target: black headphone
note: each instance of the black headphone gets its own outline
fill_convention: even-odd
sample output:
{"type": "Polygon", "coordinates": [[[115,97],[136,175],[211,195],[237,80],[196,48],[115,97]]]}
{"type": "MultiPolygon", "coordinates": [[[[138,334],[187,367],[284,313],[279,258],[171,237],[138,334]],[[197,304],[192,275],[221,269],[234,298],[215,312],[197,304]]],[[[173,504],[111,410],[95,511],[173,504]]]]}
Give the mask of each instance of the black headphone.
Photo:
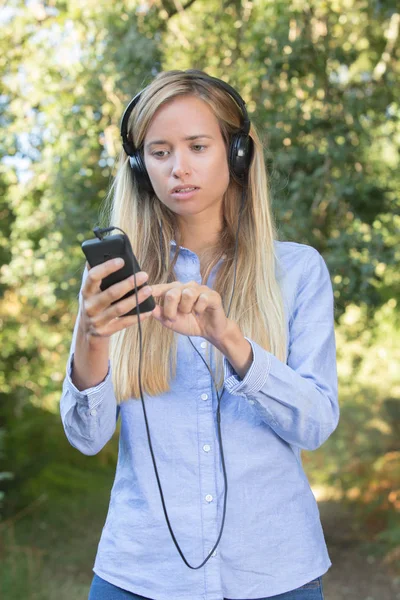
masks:
{"type": "MultiPolygon", "coordinates": [[[[202,80],[206,82],[210,82],[227,92],[235,101],[241,110],[243,117],[243,121],[239,131],[231,137],[228,158],[229,169],[232,175],[244,186],[247,181],[247,177],[253,154],[253,141],[249,135],[250,127],[250,122],[244,101],[241,97],[230,85],[219,79],[207,75],[201,71],[189,70],[184,74],[192,79],[202,80]]],[[[135,147],[132,141],[128,139],[128,123],[131,113],[138,102],[144,90],[141,90],[130,102],[124,112],[121,123],[121,135],[123,148],[129,157],[130,164],[133,176],[139,188],[150,193],[154,191],[149,177],[147,171],[141,151],[135,147]]]]}

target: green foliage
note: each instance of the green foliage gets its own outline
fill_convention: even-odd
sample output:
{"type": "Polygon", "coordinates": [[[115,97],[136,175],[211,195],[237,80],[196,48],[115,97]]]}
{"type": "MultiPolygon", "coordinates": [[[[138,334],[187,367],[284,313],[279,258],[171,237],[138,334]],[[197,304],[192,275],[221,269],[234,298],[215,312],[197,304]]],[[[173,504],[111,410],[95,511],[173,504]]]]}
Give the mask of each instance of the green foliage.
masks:
{"type": "MultiPolygon", "coordinates": [[[[26,405],[32,404],[51,411],[56,411],[77,307],[76,299],[84,263],[80,244],[97,222],[99,205],[106,193],[117,152],[118,125],[124,103],[151,73],[159,53],[153,41],[138,33],[134,6],[129,3],[82,3],[68,2],[55,7],[15,1],[9,19],[2,28],[0,60],[2,91],[0,106],[0,122],[6,133],[0,156],[9,159],[0,163],[1,216],[0,239],[0,257],[2,264],[0,275],[2,343],[0,349],[1,425],[17,427],[26,405]]],[[[0,458],[7,473],[16,455],[10,445],[15,436],[15,430],[8,435],[8,455],[0,458]]],[[[17,489],[28,470],[16,464],[17,471],[13,486],[17,489]]],[[[9,482],[1,481],[2,487],[10,488],[9,482]]],[[[35,456],[26,448],[28,458],[35,456]]],[[[61,433],[58,419],[57,434],[61,433]]]]}
{"type": "Polygon", "coordinates": [[[303,460],[311,480],[318,485],[326,486],[333,491],[335,498],[340,498],[351,506],[355,520],[359,522],[365,540],[374,540],[382,543],[395,567],[398,559],[395,550],[400,544],[400,529],[398,517],[400,506],[400,455],[398,441],[400,437],[400,373],[398,367],[400,363],[400,331],[398,317],[393,324],[393,313],[390,305],[386,305],[375,313],[373,321],[365,328],[366,308],[351,306],[342,319],[336,334],[338,354],[339,394],[341,416],[337,430],[317,452],[303,453],[303,460]]]}
{"type": "Polygon", "coordinates": [[[387,301],[388,284],[394,297],[398,297],[399,277],[396,267],[399,260],[398,242],[400,181],[398,176],[400,135],[398,98],[400,94],[398,34],[399,25],[394,3],[374,8],[368,3],[355,0],[338,0],[332,3],[282,0],[273,3],[261,0],[249,3],[226,2],[223,14],[215,21],[218,2],[197,1],[189,13],[181,13],[169,28],[163,68],[200,68],[237,86],[248,103],[248,110],[265,138],[275,211],[283,238],[311,244],[324,254],[332,273],[336,273],[335,290],[337,318],[343,313],[349,303],[365,304],[373,310],[387,301]]]}
{"type": "Polygon", "coordinates": [[[9,431],[5,444],[5,453],[8,457],[8,466],[15,476],[12,480],[4,483],[7,494],[7,517],[40,498],[46,501],[50,498],[58,504],[71,495],[76,497],[88,493],[93,487],[93,479],[110,467],[115,467],[117,456],[117,449],[115,443],[109,443],[97,457],[91,459],[91,477],[87,473],[88,457],[80,453],[69,444],[60,425],[59,415],[27,403],[18,415],[8,415],[7,420],[9,431]]]}

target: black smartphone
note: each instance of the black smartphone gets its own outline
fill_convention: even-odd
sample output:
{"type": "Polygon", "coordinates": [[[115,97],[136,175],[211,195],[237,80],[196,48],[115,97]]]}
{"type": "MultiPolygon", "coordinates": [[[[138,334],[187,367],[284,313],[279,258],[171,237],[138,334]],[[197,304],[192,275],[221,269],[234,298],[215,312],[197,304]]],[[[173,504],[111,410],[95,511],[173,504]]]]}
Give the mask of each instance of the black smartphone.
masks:
{"type": "MultiPolygon", "coordinates": [[[[117,271],[113,272],[102,280],[100,287],[103,291],[115,284],[129,277],[135,273],[138,273],[141,269],[133,252],[129,239],[126,235],[121,233],[104,237],[103,239],[96,238],[82,242],[82,249],[90,266],[93,267],[115,258],[122,257],[125,263],[123,267],[117,271]]],[[[146,300],[139,304],[140,313],[149,312],[154,309],[156,305],[153,296],[149,296],[146,300]]],[[[133,289],[112,304],[129,297],[135,293],[135,289],[133,289]]],[[[137,307],[134,307],[131,311],[127,312],[123,316],[133,315],[137,314],[137,307]]],[[[139,291],[147,282],[137,287],[139,291]]]]}

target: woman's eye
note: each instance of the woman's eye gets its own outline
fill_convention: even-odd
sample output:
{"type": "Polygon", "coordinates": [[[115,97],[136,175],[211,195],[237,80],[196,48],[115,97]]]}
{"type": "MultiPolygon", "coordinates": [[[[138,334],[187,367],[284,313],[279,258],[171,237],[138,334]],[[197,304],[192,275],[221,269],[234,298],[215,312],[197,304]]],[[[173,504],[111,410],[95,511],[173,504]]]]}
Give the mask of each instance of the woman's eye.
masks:
{"type": "MultiPolygon", "coordinates": [[[[166,157],[169,153],[169,151],[165,150],[159,150],[157,151],[152,151],[151,155],[157,158],[162,158],[166,157]]],[[[195,144],[190,147],[197,153],[205,150],[207,146],[200,144],[195,144]]]]}
{"type": "Polygon", "coordinates": [[[162,158],[166,155],[167,151],[163,150],[159,150],[159,151],[152,152],[152,156],[154,156],[158,158],[162,158]]]}

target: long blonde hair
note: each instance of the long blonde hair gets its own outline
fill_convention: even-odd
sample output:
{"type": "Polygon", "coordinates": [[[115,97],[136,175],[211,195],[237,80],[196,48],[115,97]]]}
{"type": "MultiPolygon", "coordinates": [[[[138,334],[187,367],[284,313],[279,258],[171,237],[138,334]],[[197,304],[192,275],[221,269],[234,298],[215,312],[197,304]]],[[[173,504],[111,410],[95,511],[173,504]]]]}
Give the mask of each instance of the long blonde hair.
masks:
{"type": "MultiPolygon", "coordinates": [[[[277,257],[274,242],[277,238],[269,197],[262,145],[255,128],[251,126],[250,135],[253,140],[254,149],[238,240],[236,284],[229,317],[238,324],[243,334],[253,340],[281,360],[286,363],[286,328],[283,301],[275,270],[277,257]]],[[[140,191],[133,179],[127,154],[122,149],[117,174],[107,197],[106,217],[110,224],[122,228],[129,236],[133,250],[143,271],[148,272],[150,284],[177,280],[174,270],[179,251],[180,233],[174,213],[161,203],[154,193],[140,191]],[[176,242],[175,253],[171,260],[171,240],[176,242]],[[160,249],[160,242],[163,247],[164,265],[160,249]],[[163,237],[160,241],[160,222],[163,237]]],[[[227,145],[231,136],[239,130],[243,117],[236,103],[227,92],[210,82],[186,75],[184,71],[167,71],[159,74],[143,92],[129,119],[129,136],[136,148],[141,149],[148,128],[155,113],[160,106],[178,96],[189,95],[201,98],[213,111],[220,124],[221,132],[227,145]]],[[[141,376],[143,392],[149,395],[158,395],[170,389],[170,382],[176,375],[177,335],[150,317],[142,323],[142,369],[141,376]]],[[[201,281],[205,285],[209,273],[224,253],[227,257],[221,262],[213,287],[223,297],[225,309],[229,301],[234,280],[234,250],[242,193],[241,186],[231,177],[223,202],[223,225],[219,245],[207,254],[208,264],[201,281]]],[[[140,396],[138,377],[139,351],[138,325],[114,334],[111,339],[110,353],[115,393],[119,402],[140,396]]],[[[223,355],[212,346],[215,362],[215,381],[220,389],[223,384],[223,355]]]]}

